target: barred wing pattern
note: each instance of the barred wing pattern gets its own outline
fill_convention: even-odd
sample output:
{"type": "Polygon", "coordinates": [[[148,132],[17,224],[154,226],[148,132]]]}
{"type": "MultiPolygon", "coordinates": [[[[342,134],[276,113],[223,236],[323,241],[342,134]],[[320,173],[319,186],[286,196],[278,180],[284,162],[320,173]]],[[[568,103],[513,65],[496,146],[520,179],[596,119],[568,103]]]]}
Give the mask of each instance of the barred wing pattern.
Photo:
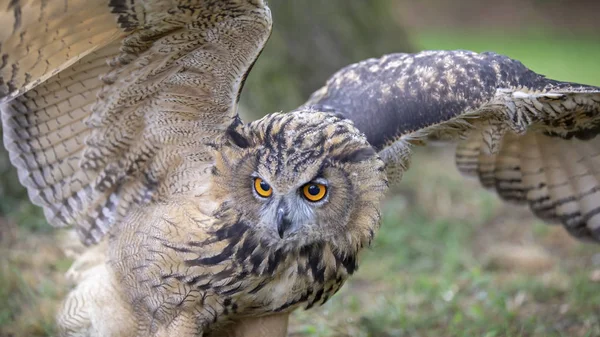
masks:
{"type": "Polygon", "coordinates": [[[596,137],[600,130],[600,88],[548,79],[530,70],[516,60],[492,53],[476,53],[465,51],[431,51],[415,54],[392,54],[379,59],[371,59],[346,67],[331,77],[325,86],[313,94],[303,108],[340,113],[354,122],[384,159],[390,180],[398,180],[409,165],[411,144],[423,144],[433,140],[457,140],[456,160],[459,170],[467,175],[478,177],[484,186],[496,190],[502,198],[519,203],[527,203],[536,215],[548,221],[561,222],[568,231],[576,237],[600,241],[600,138],[596,137]]]}
{"type": "Polygon", "coordinates": [[[74,225],[86,245],[98,242],[114,223],[127,214],[131,207],[180,193],[202,193],[206,184],[195,177],[195,172],[206,170],[212,159],[206,144],[222,135],[229,125],[237,120],[237,102],[244,78],[266,42],[272,26],[269,8],[260,0],[233,1],[201,0],[104,1],[72,0],[57,2],[19,1],[0,1],[1,17],[12,23],[14,31],[1,35],[0,100],[5,144],[33,203],[42,206],[50,223],[57,226],[74,225]]]}
{"type": "Polygon", "coordinates": [[[18,1],[0,0],[0,21],[3,25],[0,36],[0,102],[27,91],[65,69],[90,53],[123,36],[125,30],[115,23],[115,15],[111,11],[116,10],[104,1],[52,1],[22,0],[18,1]]]}

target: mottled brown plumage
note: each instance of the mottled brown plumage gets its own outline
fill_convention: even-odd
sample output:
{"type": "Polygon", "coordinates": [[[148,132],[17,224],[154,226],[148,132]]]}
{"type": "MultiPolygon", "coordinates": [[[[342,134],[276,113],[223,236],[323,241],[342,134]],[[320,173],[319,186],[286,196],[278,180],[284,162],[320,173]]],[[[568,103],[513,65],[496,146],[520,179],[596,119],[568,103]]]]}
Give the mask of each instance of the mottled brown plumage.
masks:
{"type": "Polygon", "coordinates": [[[77,260],[68,275],[77,285],[65,301],[57,321],[64,336],[172,336],[285,334],[288,313],[298,307],[308,308],[326,302],[357,268],[359,251],[370,243],[379,225],[379,204],[389,180],[397,180],[409,165],[410,145],[435,140],[461,139],[457,152],[457,165],[465,173],[478,175],[485,186],[494,188],[506,199],[529,203],[535,213],[549,220],[560,220],[577,237],[600,238],[597,142],[600,88],[553,81],[533,73],[518,62],[502,56],[461,51],[390,55],[349,66],[332,77],[305,105],[288,114],[272,114],[246,125],[237,116],[237,103],[244,79],[268,38],[271,27],[271,15],[263,0],[37,1],[0,1],[2,22],[8,22],[13,30],[0,33],[0,105],[6,146],[32,201],[43,207],[48,221],[57,226],[73,226],[85,244],[97,244],[77,260]]]}
{"type": "Polygon", "coordinates": [[[386,187],[382,164],[364,138],[350,139],[348,135],[359,134],[348,121],[320,113],[300,114],[273,115],[244,127],[236,134],[237,144],[217,144],[214,151],[215,164],[211,171],[196,177],[208,181],[207,191],[198,195],[186,195],[135,210],[121,223],[118,235],[110,243],[109,264],[126,290],[127,302],[137,304],[135,319],[143,331],[152,331],[179,319],[183,319],[192,332],[201,321],[207,325],[231,317],[255,316],[289,311],[299,306],[308,308],[323,303],[334,294],[357,268],[357,251],[370,243],[379,221],[378,203],[386,187]],[[300,187],[316,178],[326,179],[330,189],[326,202],[314,206],[297,194],[300,187]],[[268,200],[257,200],[249,183],[254,174],[271,183],[275,194],[268,200]],[[280,238],[274,215],[279,209],[284,209],[292,224],[280,238]]]}
{"type": "MultiPolygon", "coordinates": [[[[237,100],[244,76],[266,41],[271,25],[268,8],[260,1],[157,1],[144,3],[112,1],[110,11],[114,13],[122,39],[104,42],[90,37],[89,50],[79,50],[83,57],[70,67],[60,62],[71,62],[69,57],[50,64],[38,77],[59,72],[41,84],[29,83],[27,74],[30,65],[17,61],[2,70],[4,93],[3,117],[7,147],[33,202],[43,206],[48,220],[56,226],[74,225],[84,244],[102,243],[96,253],[107,261],[77,275],[78,287],[69,295],[59,316],[59,325],[64,335],[124,336],[169,335],[193,336],[217,329],[229,321],[241,321],[246,317],[288,312],[299,306],[309,307],[325,303],[357,268],[357,252],[371,241],[379,221],[378,203],[386,187],[382,164],[369,144],[350,121],[325,113],[305,112],[283,115],[274,114],[245,126],[236,117],[237,100]],[[329,188],[325,200],[313,203],[303,199],[297,191],[315,179],[329,188]],[[251,188],[255,176],[270,183],[275,193],[268,200],[257,197],[251,188]],[[285,215],[280,226],[276,217],[281,211],[285,215]]],[[[65,8],[53,3],[77,21],[90,12],[76,5],[65,8]]],[[[16,19],[16,6],[23,13],[37,5],[17,2],[11,6],[16,19]]],[[[11,56],[31,47],[26,43],[11,50],[11,56]]],[[[27,38],[31,28],[18,26],[27,38]]]]}

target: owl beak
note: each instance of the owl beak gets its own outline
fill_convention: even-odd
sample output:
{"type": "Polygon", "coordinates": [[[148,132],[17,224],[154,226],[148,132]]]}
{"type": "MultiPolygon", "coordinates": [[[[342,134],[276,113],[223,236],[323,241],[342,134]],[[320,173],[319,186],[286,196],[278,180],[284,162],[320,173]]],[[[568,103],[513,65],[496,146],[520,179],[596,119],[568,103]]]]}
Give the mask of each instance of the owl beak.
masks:
{"type": "Polygon", "coordinates": [[[277,211],[277,225],[278,233],[281,239],[283,239],[285,233],[291,226],[291,222],[287,217],[287,216],[286,212],[284,208],[279,208],[277,211]]]}

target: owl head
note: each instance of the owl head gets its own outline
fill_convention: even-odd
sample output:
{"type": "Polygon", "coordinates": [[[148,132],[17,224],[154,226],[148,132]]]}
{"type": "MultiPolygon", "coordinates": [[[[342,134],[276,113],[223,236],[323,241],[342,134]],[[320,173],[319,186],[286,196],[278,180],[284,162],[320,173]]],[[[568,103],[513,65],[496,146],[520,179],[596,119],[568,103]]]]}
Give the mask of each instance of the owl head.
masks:
{"type": "Polygon", "coordinates": [[[383,163],[361,132],[353,126],[352,122],[332,114],[312,111],[295,111],[287,114],[275,113],[249,124],[235,123],[227,132],[227,138],[216,151],[213,173],[214,190],[223,202],[234,207],[242,220],[273,247],[297,247],[314,243],[326,242],[340,249],[357,249],[367,244],[372,238],[380,220],[379,203],[387,187],[383,163]]]}

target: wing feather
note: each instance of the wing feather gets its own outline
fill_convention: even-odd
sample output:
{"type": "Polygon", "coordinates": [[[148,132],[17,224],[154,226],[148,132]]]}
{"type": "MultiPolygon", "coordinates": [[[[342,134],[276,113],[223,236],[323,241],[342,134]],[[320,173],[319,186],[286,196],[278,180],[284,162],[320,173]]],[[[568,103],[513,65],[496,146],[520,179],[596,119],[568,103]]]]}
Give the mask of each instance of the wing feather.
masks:
{"type": "Polygon", "coordinates": [[[1,0],[0,5],[0,20],[4,27],[11,27],[0,32],[0,102],[29,90],[57,73],[73,64],[88,54],[123,36],[123,30],[117,24],[117,17],[111,12],[115,10],[104,1],[86,1],[80,0],[58,1],[47,1],[25,0],[15,1],[1,0]]]}
{"type": "Polygon", "coordinates": [[[303,108],[336,112],[352,120],[380,153],[387,165],[391,180],[402,175],[397,173],[408,168],[409,145],[442,140],[458,141],[456,152],[456,165],[463,174],[477,177],[484,187],[495,190],[503,199],[528,205],[535,214],[544,220],[562,223],[570,233],[578,237],[600,241],[600,136],[600,88],[548,79],[528,69],[518,61],[492,53],[478,54],[466,51],[430,51],[417,54],[395,54],[364,61],[343,69],[332,77],[323,88],[315,92],[303,108]]]}
{"type": "Polygon", "coordinates": [[[35,1],[12,1],[10,7],[0,2],[3,17],[15,17],[15,6],[20,7],[22,17],[13,33],[2,35],[1,51],[8,61],[0,71],[0,95],[5,145],[10,153],[11,162],[18,168],[19,178],[35,204],[42,206],[48,221],[57,226],[75,225],[83,241],[88,244],[98,242],[111,227],[137,205],[159,200],[175,193],[196,193],[204,190],[205,182],[199,177],[212,160],[207,143],[216,141],[237,117],[237,101],[244,77],[266,42],[271,28],[270,12],[263,1],[222,1],[210,0],[188,1],[155,0],[151,1],[70,1],[49,3],[51,9],[35,1]],[[33,53],[48,61],[43,69],[29,59],[33,53]]]}

